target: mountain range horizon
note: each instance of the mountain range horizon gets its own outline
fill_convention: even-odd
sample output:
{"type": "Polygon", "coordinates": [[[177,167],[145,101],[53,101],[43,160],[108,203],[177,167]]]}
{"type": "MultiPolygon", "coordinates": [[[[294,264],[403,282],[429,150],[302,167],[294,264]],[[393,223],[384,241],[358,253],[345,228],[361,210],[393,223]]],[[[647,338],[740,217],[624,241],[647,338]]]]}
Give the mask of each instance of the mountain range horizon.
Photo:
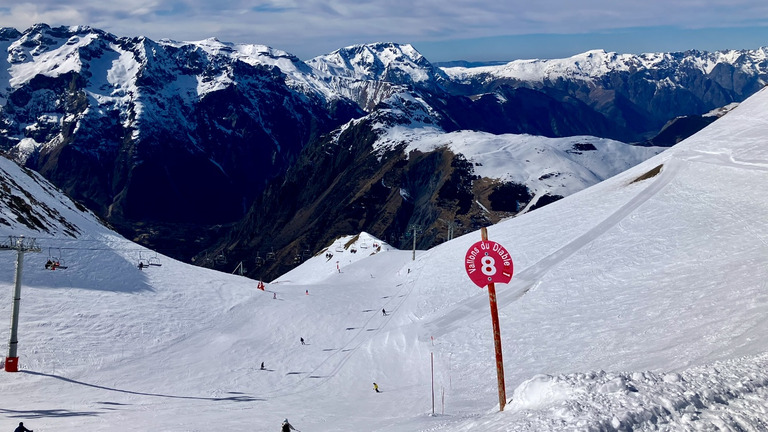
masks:
{"type": "Polygon", "coordinates": [[[447,239],[450,232],[463,232],[538,208],[628,168],[614,160],[638,161],[673,145],[718,118],[711,113],[739,103],[768,83],[767,49],[629,55],[593,50],[567,59],[516,61],[497,66],[440,68],[432,64],[409,44],[379,43],[350,46],[304,62],[282,50],[259,45],[225,43],[211,38],[192,43],[120,37],[86,26],[56,27],[40,24],[21,32],[8,28],[0,29],[0,46],[9,56],[0,60],[0,148],[18,162],[37,171],[131,239],[181,260],[224,270],[243,261],[251,277],[278,277],[340,235],[364,230],[404,248],[414,227],[420,228],[417,247],[430,248],[447,239]],[[508,169],[530,173],[524,178],[502,172],[478,179],[481,164],[450,148],[456,139],[503,143],[527,142],[527,150],[514,152],[520,159],[505,159],[508,169]],[[529,164],[537,146],[552,149],[549,139],[574,138],[543,165],[529,164]],[[603,155],[602,139],[618,141],[619,159],[603,155]],[[584,168],[588,159],[602,160],[600,167],[584,168]],[[269,265],[264,258],[269,253],[282,255],[269,265]]]}

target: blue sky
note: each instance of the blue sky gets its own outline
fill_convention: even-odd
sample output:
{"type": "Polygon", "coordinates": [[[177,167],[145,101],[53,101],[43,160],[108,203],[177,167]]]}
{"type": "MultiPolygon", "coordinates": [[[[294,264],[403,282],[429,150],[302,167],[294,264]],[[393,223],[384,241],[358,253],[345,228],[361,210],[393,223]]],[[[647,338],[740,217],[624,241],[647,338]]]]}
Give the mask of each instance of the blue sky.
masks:
{"type": "Polygon", "coordinates": [[[116,3],[97,0],[39,0],[0,6],[0,26],[23,30],[36,23],[44,22],[52,26],[88,25],[122,36],[146,36],[152,39],[197,40],[214,37],[226,42],[261,44],[284,50],[306,59],[354,44],[378,42],[411,43],[432,62],[456,60],[483,61],[501,61],[522,58],[559,58],[594,49],[628,53],[679,51],[688,50],[751,49],[768,45],[768,3],[764,0],[579,0],[524,0],[269,0],[212,2],[208,0],[122,0],[116,3]]]}

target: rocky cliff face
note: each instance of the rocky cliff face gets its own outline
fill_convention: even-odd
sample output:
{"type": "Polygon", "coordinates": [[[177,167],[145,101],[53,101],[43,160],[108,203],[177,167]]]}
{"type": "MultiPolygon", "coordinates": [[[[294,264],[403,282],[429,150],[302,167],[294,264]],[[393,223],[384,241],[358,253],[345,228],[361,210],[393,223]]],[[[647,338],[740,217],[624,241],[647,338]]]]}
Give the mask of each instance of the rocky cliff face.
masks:
{"type": "Polygon", "coordinates": [[[461,156],[445,151],[404,154],[401,147],[377,154],[370,151],[377,138],[372,126],[373,119],[365,119],[306,148],[301,157],[280,180],[272,183],[246,216],[218,246],[197,257],[198,261],[224,269],[228,264],[221,265],[212,258],[226,256],[229,264],[243,262],[247,276],[271,279],[283,273],[329,244],[344,233],[375,232],[392,244],[409,248],[413,228],[419,229],[418,247],[431,246],[447,239],[433,226],[439,217],[459,221],[464,229],[490,223],[490,219],[473,202],[471,168],[461,156]]]}

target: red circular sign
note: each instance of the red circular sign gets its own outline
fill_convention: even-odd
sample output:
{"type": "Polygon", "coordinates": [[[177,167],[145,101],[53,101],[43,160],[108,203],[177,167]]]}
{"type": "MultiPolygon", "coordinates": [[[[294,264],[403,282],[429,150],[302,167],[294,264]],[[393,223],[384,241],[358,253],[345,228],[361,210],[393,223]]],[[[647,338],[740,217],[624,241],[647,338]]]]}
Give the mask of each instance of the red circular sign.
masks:
{"type": "Polygon", "coordinates": [[[497,242],[487,241],[480,241],[472,245],[467,252],[465,259],[465,267],[468,275],[472,281],[481,288],[486,286],[491,283],[509,283],[512,277],[513,269],[513,264],[509,252],[497,242]]]}

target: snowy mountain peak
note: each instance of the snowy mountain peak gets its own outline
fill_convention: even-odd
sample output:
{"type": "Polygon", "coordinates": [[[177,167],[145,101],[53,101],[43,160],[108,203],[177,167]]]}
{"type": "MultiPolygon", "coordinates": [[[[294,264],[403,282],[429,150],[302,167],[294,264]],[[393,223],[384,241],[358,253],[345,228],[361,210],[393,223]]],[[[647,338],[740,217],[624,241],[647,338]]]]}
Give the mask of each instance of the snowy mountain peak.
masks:
{"type": "Polygon", "coordinates": [[[257,62],[265,64],[274,64],[274,60],[281,59],[287,59],[293,62],[302,62],[297,57],[285,51],[273,48],[265,45],[255,44],[239,44],[228,42],[222,42],[218,38],[212,37],[200,41],[180,42],[165,40],[161,41],[165,44],[179,47],[190,45],[198,47],[212,55],[222,55],[245,61],[252,64],[257,62]]]}
{"type": "Polygon", "coordinates": [[[564,59],[544,59],[516,60],[503,65],[476,67],[477,68],[455,67],[442,69],[455,80],[466,80],[480,77],[495,78],[506,78],[534,82],[553,81],[560,79],[599,80],[612,72],[654,71],[653,76],[669,77],[672,82],[678,82],[685,78],[686,70],[695,70],[709,75],[718,65],[728,65],[745,70],[760,70],[764,73],[768,68],[765,63],[768,53],[768,46],[754,50],[728,50],[711,52],[692,50],[683,52],[630,54],[619,54],[600,49],[587,51],[564,59]]]}
{"type": "Polygon", "coordinates": [[[331,76],[369,80],[386,81],[397,84],[407,84],[431,82],[439,78],[444,78],[444,74],[430,63],[414,48],[409,44],[385,43],[374,43],[349,46],[315,58],[306,62],[316,69],[331,76]]]}

